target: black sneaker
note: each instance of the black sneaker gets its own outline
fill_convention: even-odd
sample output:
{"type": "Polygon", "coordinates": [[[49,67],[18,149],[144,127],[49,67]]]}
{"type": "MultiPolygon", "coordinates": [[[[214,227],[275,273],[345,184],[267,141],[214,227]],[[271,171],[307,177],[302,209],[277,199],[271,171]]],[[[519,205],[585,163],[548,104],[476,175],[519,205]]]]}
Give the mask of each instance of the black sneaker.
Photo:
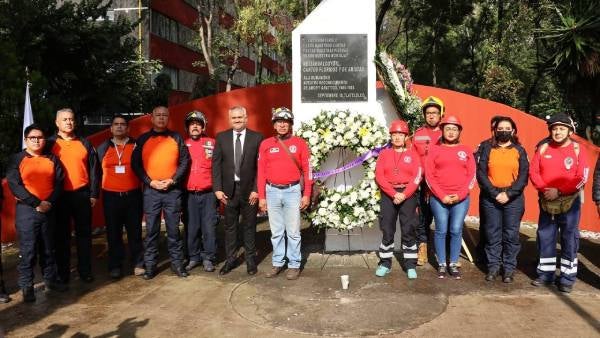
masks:
{"type": "Polygon", "coordinates": [[[7,303],[11,301],[11,299],[7,292],[5,288],[4,283],[1,279],[0,282],[0,303],[7,303]]]}
{"type": "Polygon", "coordinates": [[[455,279],[461,279],[461,275],[460,270],[459,270],[457,265],[455,264],[450,264],[449,268],[448,269],[450,276],[455,279]]]}
{"type": "Polygon", "coordinates": [[[445,278],[446,276],[446,265],[439,265],[438,270],[438,278],[441,279],[445,278]]]}

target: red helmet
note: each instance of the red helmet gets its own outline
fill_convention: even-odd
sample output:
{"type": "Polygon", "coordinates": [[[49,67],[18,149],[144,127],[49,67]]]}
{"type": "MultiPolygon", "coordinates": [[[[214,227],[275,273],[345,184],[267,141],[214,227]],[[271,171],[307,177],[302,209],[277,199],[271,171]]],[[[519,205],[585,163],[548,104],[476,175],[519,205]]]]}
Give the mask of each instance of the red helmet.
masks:
{"type": "Polygon", "coordinates": [[[443,117],[440,123],[440,127],[442,127],[447,124],[451,124],[455,125],[459,127],[459,129],[462,129],[462,125],[460,121],[457,116],[452,115],[447,116],[443,117]]]}
{"type": "Polygon", "coordinates": [[[410,133],[408,124],[406,121],[402,120],[395,120],[391,122],[389,129],[389,133],[403,133],[407,135],[410,133]]]}

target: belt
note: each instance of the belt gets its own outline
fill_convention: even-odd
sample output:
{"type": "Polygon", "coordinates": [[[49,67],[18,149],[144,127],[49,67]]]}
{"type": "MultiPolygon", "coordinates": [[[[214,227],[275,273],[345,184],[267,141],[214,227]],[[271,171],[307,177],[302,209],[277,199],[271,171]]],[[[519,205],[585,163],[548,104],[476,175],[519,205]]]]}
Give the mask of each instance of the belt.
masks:
{"type": "Polygon", "coordinates": [[[208,190],[188,190],[187,192],[188,194],[192,194],[196,195],[209,193],[213,191],[210,189],[206,189],[208,190]]]}
{"type": "Polygon", "coordinates": [[[103,190],[103,193],[108,194],[117,195],[121,197],[128,196],[133,194],[140,193],[140,189],[133,189],[133,190],[122,192],[111,191],[103,190]]]}
{"type": "Polygon", "coordinates": [[[300,181],[296,181],[288,184],[278,184],[267,182],[268,185],[275,188],[280,189],[286,189],[296,185],[300,183],[300,181]]]}

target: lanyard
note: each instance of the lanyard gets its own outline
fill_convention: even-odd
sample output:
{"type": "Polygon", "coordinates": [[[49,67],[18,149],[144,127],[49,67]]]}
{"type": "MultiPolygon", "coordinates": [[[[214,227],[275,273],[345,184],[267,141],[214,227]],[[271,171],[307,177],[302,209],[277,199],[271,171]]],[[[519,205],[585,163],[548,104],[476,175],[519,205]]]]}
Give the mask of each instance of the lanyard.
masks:
{"type": "Polygon", "coordinates": [[[120,167],[122,163],[121,161],[123,154],[125,150],[125,147],[129,139],[130,138],[126,138],[124,143],[122,144],[123,146],[123,151],[119,153],[119,149],[118,147],[119,145],[113,137],[113,140],[112,140],[115,146],[115,151],[117,155],[118,159],[118,164],[120,167]]]}

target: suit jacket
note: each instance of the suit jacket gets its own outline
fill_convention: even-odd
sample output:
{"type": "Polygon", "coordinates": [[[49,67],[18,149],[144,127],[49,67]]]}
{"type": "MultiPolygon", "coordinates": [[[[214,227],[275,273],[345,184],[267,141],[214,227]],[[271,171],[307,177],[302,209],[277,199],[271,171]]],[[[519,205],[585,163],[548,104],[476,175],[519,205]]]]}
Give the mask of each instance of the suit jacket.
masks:
{"type": "MultiPolygon", "coordinates": [[[[230,199],[234,191],[234,133],[232,128],[228,130],[218,133],[216,137],[216,144],[213,152],[212,163],[212,169],[213,191],[223,191],[230,199]]],[[[252,192],[257,192],[256,181],[258,152],[259,146],[263,139],[263,135],[247,128],[242,150],[242,160],[240,170],[240,192],[244,198],[252,192]]]]}

